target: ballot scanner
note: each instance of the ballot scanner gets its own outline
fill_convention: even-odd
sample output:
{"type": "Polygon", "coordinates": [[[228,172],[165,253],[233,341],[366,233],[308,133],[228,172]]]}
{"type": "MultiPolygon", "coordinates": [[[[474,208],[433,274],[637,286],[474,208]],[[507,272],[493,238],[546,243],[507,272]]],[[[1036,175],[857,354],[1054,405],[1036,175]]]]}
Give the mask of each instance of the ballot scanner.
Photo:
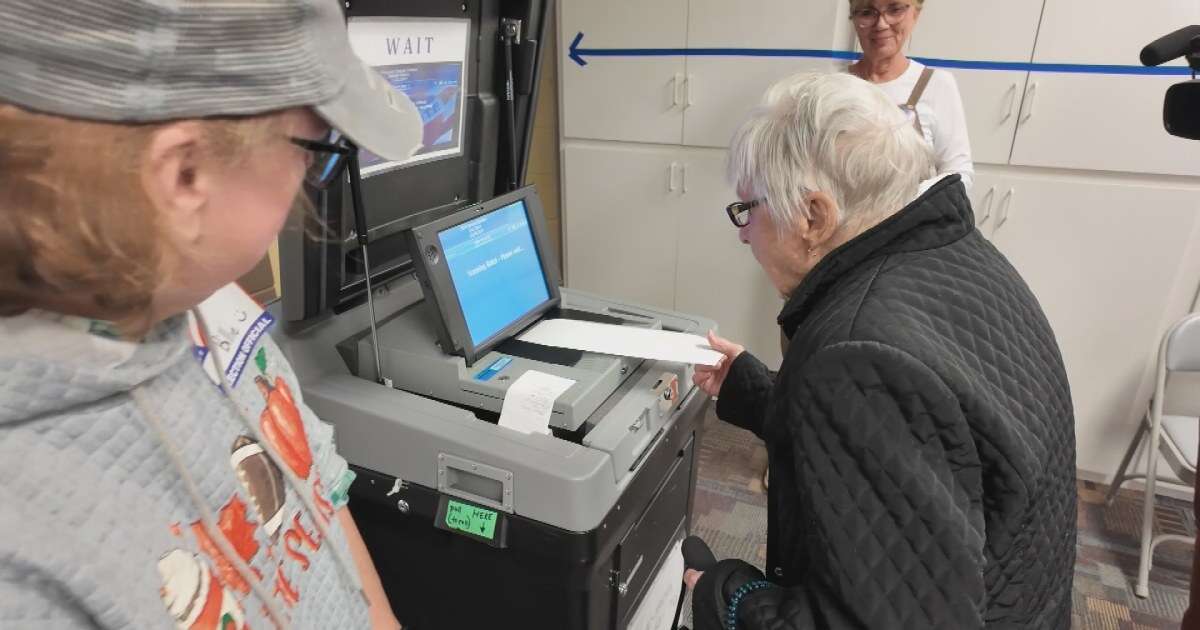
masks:
{"type": "Polygon", "coordinates": [[[563,288],[537,191],[517,184],[524,178],[548,6],[544,0],[415,0],[411,2],[352,0],[346,3],[352,45],[381,75],[414,101],[426,127],[424,147],[410,160],[394,164],[361,154],[363,234],[356,233],[349,184],[337,185],[311,198],[316,212],[295,216],[280,238],[282,299],[271,307],[281,323],[273,333],[301,382],[304,401],[336,429],[337,448],[358,475],[350,490],[350,507],[398,618],[409,629],[511,628],[557,630],[670,627],[678,581],[663,599],[661,585],[688,527],[696,476],[696,448],[708,398],[693,385],[690,365],[536,345],[521,340],[521,333],[546,320],[565,319],[702,334],[715,325],[706,319],[563,288]],[[511,386],[531,371],[574,381],[553,403],[544,431],[519,431],[497,424],[511,386]]]}

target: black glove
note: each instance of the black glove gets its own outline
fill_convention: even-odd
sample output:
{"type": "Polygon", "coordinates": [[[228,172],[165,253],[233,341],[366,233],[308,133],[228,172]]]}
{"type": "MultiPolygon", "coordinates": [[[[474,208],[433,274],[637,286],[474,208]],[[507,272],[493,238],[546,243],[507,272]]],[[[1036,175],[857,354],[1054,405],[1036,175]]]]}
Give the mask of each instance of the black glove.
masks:
{"type": "Polygon", "coordinates": [[[725,630],[728,603],[740,587],[750,582],[767,579],[760,570],[741,560],[728,559],[718,562],[715,567],[705,572],[697,583],[693,593],[693,622],[694,630],[725,630]]]}

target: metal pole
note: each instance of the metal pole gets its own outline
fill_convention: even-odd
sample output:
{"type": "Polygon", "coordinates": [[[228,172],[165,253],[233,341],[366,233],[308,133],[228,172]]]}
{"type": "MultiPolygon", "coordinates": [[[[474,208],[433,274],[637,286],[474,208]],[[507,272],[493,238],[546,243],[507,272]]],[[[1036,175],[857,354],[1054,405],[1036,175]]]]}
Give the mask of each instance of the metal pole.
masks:
{"type": "Polygon", "coordinates": [[[373,298],[373,290],[368,250],[368,231],[362,199],[361,180],[357,146],[350,145],[352,151],[349,158],[349,168],[350,188],[356,235],[356,240],[360,246],[363,262],[369,312],[371,339],[378,382],[391,388],[393,382],[383,374],[377,327],[377,321],[373,298]]]}

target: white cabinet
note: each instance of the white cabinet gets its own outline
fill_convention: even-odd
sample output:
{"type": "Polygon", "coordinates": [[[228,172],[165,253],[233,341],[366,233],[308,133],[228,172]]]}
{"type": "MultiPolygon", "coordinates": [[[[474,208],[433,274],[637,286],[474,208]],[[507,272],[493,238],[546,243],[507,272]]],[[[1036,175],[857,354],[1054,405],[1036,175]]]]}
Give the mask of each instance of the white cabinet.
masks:
{"type": "Polygon", "coordinates": [[[724,173],[727,151],[688,149],[681,156],[688,170],[688,188],[683,197],[678,226],[678,257],[675,284],[675,308],[681,312],[702,314],[718,322],[721,335],[744,345],[767,365],[776,366],[780,363],[780,336],[777,318],[784,302],[753,256],[748,246],[740,242],[737,229],[728,218],[723,206],[736,200],[736,192],[725,182],[724,173]]]}
{"type": "Polygon", "coordinates": [[[572,288],[668,309],[673,308],[675,293],[677,226],[683,182],[682,162],[674,149],[607,144],[568,144],[562,148],[562,171],[564,175],[563,218],[565,266],[565,284],[572,288]]]}
{"type": "Polygon", "coordinates": [[[726,148],[734,130],[770,84],[789,75],[806,71],[830,72],[835,66],[826,60],[797,57],[748,56],[730,48],[827,50],[844,45],[846,10],[841,2],[826,0],[747,0],[735,3],[719,0],[672,0],[596,2],[592,0],[564,0],[559,27],[562,75],[563,137],[726,148]],[[587,49],[638,49],[641,53],[618,56],[587,56],[587,49]],[[586,65],[582,66],[569,58],[571,45],[579,33],[584,33],[580,45],[586,65]],[[697,55],[648,53],[664,49],[705,51],[697,55]]]}
{"type": "Polygon", "coordinates": [[[1135,2],[1096,2],[1092,0],[1046,0],[1036,47],[1035,61],[1049,63],[1104,64],[1137,65],[1141,48],[1153,40],[1184,26],[1200,23],[1200,4],[1192,0],[1139,0],[1135,2]]]}
{"type": "Polygon", "coordinates": [[[1164,95],[1168,86],[1180,81],[1182,77],[1136,76],[1040,73],[1030,78],[1022,110],[1011,162],[1016,165],[1195,176],[1200,174],[1200,143],[1170,136],[1163,128],[1162,115],[1164,95]]]}
{"type": "Polygon", "coordinates": [[[688,45],[693,48],[737,48],[812,49],[827,50],[834,46],[837,33],[835,21],[846,12],[839,11],[845,0],[740,0],[734,3],[727,0],[690,0],[688,20],[688,45]]]}
{"type": "MultiPolygon", "coordinates": [[[[1200,144],[1167,135],[1162,124],[1163,97],[1167,87],[1186,78],[1131,75],[1038,72],[1029,80],[1011,161],[1018,165],[1181,175],[1200,175],[1200,144]]],[[[1038,63],[1137,65],[1140,49],[1151,41],[1182,26],[1200,23],[1200,3],[1180,0],[1148,0],[1143,2],[1102,4],[1083,0],[1047,0],[1033,60],[1038,63]]]]}
{"type": "Polygon", "coordinates": [[[1021,100],[1030,74],[1023,71],[1008,71],[957,69],[945,71],[952,72],[958,84],[964,107],[973,162],[983,164],[1008,164],[1010,157],[1014,136],[1017,126],[1021,100]]]}
{"type": "MultiPolygon", "coordinates": [[[[1039,68],[1032,73],[1008,70],[954,69],[966,111],[974,160],[978,163],[1176,175],[1200,175],[1200,144],[1168,136],[1162,126],[1162,103],[1166,87],[1184,78],[1108,73],[1061,73],[1039,68]]],[[[1200,23],[1200,3],[1175,0],[1153,0],[1137,3],[1098,4],[1089,0],[1013,0],[1002,3],[968,0],[931,6],[921,16],[909,49],[914,57],[993,62],[1033,62],[1040,64],[1137,65],[1140,49],[1154,39],[1184,25],[1200,23]]]]}
{"type": "MultiPolygon", "coordinates": [[[[721,49],[828,50],[840,46],[838,20],[849,14],[840,10],[845,3],[826,0],[745,0],[738,2],[723,0],[691,0],[688,21],[688,45],[690,49],[721,49]]],[[[696,55],[687,57],[688,82],[686,95],[683,145],[727,148],[736,128],[760,101],[767,88],[776,81],[800,72],[831,72],[836,67],[828,60],[789,56],[775,57],[735,55],[723,56],[696,55]]]]}
{"type": "Polygon", "coordinates": [[[782,302],[724,212],[724,206],[735,200],[734,193],[724,182],[725,151],[641,146],[618,143],[570,142],[563,149],[566,286],[634,302],[706,316],[718,322],[721,334],[744,345],[770,365],[779,365],[779,329],[776,321],[782,302]]]}
{"type": "Polygon", "coordinates": [[[1031,59],[1044,0],[1006,0],[1002,3],[991,0],[958,0],[954,2],[932,3],[922,13],[910,41],[910,54],[914,56],[981,61],[1025,62],[1031,59]]]}
{"type": "MultiPolygon", "coordinates": [[[[1029,62],[1032,57],[1044,0],[1011,0],[1001,3],[985,0],[961,0],[953,3],[941,3],[922,13],[910,44],[910,55],[923,58],[999,62],[1029,62]]],[[[969,69],[949,69],[957,81],[965,109],[973,159],[977,163],[1008,164],[1021,102],[1029,75],[1027,71],[969,69]]]]}
{"type": "Polygon", "coordinates": [[[1032,175],[997,175],[981,173],[982,196],[995,185],[992,240],[1019,271],[1041,303],[1054,330],[1064,358],[1075,408],[1078,466],[1085,470],[1110,473],[1126,444],[1113,436],[1127,436],[1147,398],[1148,371],[1160,334],[1172,320],[1186,312],[1200,279],[1200,188],[1116,182],[1087,177],[1069,179],[1032,175]]]}
{"type": "Polygon", "coordinates": [[[836,66],[828,61],[796,58],[726,57],[691,57],[688,61],[688,89],[683,141],[684,145],[723,148],[728,147],[734,133],[755,106],[759,105],[766,90],[776,81],[801,72],[833,72],[836,66]]]}
{"type": "Polygon", "coordinates": [[[1010,208],[1014,191],[1011,183],[986,168],[977,169],[974,185],[968,192],[975,217],[975,223],[978,230],[987,238],[991,239],[997,226],[1010,208]]]}
{"type": "Polygon", "coordinates": [[[602,139],[677,144],[682,140],[684,82],[686,77],[685,57],[678,56],[583,57],[587,65],[581,66],[567,57],[571,45],[579,32],[584,34],[580,49],[679,48],[686,47],[688,0],[604,0],[568,0],[560,5],[559,28],[562,126],[565,137],[602,139]]]}

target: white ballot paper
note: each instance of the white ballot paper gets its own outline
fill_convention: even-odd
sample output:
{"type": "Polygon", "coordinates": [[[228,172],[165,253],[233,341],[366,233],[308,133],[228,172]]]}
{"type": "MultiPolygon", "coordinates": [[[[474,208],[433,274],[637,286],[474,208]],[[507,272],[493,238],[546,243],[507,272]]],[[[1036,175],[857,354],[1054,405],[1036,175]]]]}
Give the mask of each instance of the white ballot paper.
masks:
{"type": "Polygon", "coordinates": [[[677,542],[671,550],[628,625],[626,630],[670,630],[673,621],[681,589],[685,566],[681,550],[681,542],[677,542]]]}
{"type": "Polygon", "coordinates": [[[498,425],[526,433],[537,433],[550,434],[549,423],[554,402],[577,381],[529,369],[508,387],[502,406],[498,425]]]}
{"type": "Polygon", "coordinates": [[[540,322],[518,338],[523,341],[536,344],[614,355],[701,365],[715,365],[724,355],[710,347],[706,338],[698,335],[659,330],[566,319],[549,319],[540,322]]]}

